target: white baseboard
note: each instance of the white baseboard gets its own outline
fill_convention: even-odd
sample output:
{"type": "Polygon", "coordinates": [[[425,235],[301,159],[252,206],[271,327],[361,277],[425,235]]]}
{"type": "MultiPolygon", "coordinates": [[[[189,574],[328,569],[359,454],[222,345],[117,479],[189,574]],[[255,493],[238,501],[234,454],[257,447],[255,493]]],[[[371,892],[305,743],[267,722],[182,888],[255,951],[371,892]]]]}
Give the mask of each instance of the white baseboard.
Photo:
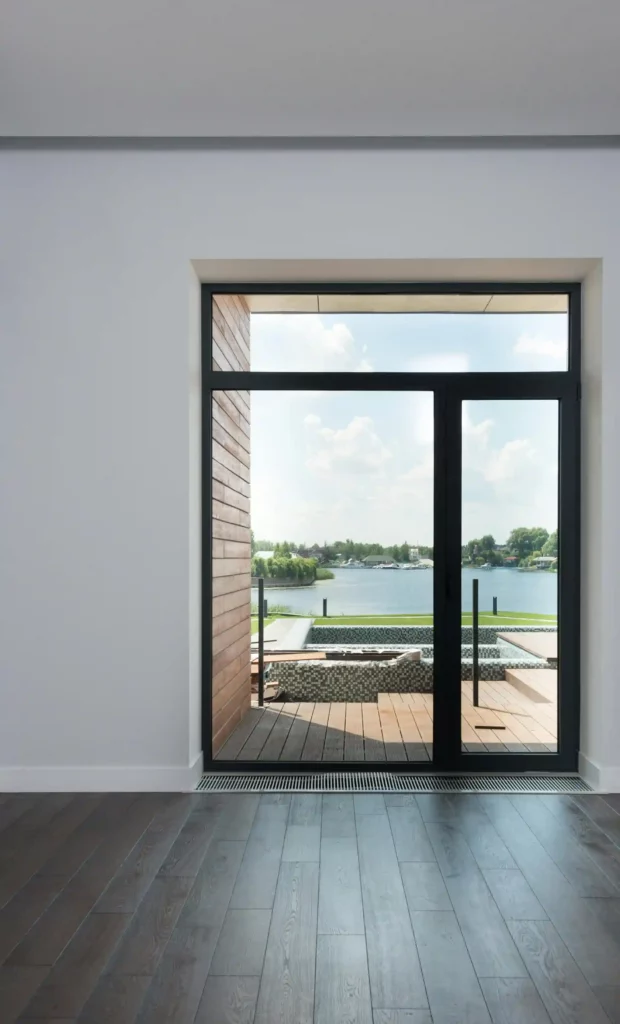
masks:
{"type": "Polygon", "coordinates": [[[579,758],[579,772],[582,777],[596,792],[607,793],[620,793],[620,766],[614,766],[606,767],[587,757],[580,751],[579,758]]]}
{"type": "Polygon", "coordinates": [[[193,791],[202,774],[203,759],[202,752],[190,766],[142,766],[22,767],[0,767],[0,792],[154,792],[186,792],[193,791]]]}

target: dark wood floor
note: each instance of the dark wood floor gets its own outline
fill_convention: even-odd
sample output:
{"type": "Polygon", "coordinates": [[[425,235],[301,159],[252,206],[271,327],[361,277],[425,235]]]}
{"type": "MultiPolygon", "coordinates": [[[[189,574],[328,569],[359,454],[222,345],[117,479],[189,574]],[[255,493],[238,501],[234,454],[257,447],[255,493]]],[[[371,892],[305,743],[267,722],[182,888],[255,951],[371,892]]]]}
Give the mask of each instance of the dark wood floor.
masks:
{"type": "Polygon", "coordinates": [[[620,1021],[620,797],[303,795],[190,795],[0,796],[0,1022],[115,1024],[500,1024],[600,1024],[620,1021]]]}

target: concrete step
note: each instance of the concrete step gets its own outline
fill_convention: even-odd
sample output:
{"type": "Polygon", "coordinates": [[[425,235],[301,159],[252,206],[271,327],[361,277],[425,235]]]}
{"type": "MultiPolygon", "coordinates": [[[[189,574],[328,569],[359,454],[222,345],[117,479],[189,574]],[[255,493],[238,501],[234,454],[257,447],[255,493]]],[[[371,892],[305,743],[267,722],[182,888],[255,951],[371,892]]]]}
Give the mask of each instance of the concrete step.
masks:
{"type": "Polygon", "coordinates": [[[506,668],[505,673],[505,679],[519,691],[537,703],[557,703],[557,669],[528,669],[516,668],[512,669],[506,668]]]}

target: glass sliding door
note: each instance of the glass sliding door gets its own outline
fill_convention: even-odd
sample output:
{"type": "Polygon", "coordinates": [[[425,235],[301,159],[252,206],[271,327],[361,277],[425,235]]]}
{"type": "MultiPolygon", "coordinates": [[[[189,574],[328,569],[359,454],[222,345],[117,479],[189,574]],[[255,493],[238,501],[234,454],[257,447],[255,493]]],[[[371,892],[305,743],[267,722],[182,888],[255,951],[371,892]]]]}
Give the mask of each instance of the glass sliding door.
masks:
{"type": "Polygon", "coordinates": [[[337,288],[327,285],[203,289],[202,451],[203,455],[203,737],[207,764],[222,769],[247,766],[268,770],[338,766],[457,770],[576,770],[579,728],[579,286],[466,285],[450,288],[423,286],[337,288]]]}
{"type": "Polygon", "coordinates": [[[462,750],[471,753],[556,753],[558,749],[558,707],[559,475],[559,403],[554,400],[480,400],[464,402],[462,408],[461,731],[462,750]]]}

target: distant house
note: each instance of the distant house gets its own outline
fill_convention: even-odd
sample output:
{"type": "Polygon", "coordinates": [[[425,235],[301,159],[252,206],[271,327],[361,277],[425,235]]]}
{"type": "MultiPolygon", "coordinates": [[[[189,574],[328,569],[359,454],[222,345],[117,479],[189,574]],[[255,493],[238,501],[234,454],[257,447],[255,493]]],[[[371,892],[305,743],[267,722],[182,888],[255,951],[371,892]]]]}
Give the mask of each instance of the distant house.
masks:
{"type": "Polygon", "coordinates": [[[510,567],[518,565],[519,560],[517,556],[504,556],[504,564],[510,567]]]}
{"type": "Polygon", "coordinates": [[[368,555],[362,560],[365,565],[372,566],[380,564],[396,564],[394,559],[384,555],[368,555]]]}
{"type": "Polygon", "coordinates": [[[411,563],[415,563],[419,561],[420,556],[419,555],[419,549],[416,547],[409,547],[409,560],[411,563]]]}
{"type": "Polygon", "coordinates": [[[555,563],[557,562],[557,557],[549,556],[540,556],[532,560],[537,567],[542,569],[549,568],[555,563]]]}

